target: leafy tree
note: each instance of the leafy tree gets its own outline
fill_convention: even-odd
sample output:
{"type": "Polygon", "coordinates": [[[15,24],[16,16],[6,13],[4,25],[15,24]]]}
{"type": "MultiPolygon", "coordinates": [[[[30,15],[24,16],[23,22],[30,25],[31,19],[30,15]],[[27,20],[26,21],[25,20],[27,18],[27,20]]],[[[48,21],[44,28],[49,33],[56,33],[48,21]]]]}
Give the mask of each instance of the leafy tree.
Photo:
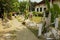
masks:
{"type": "Polygon", "coordinates": [[[15,5],[17,5],[18,5],[18,0],[0,0],[0,5],[1,3],[0,8],[4,10],[2,11],[8,12],[13,11],[14,8],[15,10],[15,6],[17,8],[15,5]],[[15,4],[14,6],[14,2],[15,4]]]}
{"type": "Polygon", "coordinates": [[[59,14],[60,16],[60,9],[58,5],[57,4],[53,4],[53,8],[51,8],[51,13],[52,17],[51,15],[52,21],[53,22],[55,21],[53,21],[56,17],[57,19],[59,14]]]}
{"type": "Polygon", "coordinates": [[[26,3],[28,2],[23,1],[25,2],[20,2],[19,6],[20,5],[19,9],[20,11],[21,12],[25,12],[26,8],[26,3]]]}
{"type": "Polygon", "coordinates": [[[14,2],[12,8],[13,8],[12,11],[18,12],[19,10],[19,2],[14,2]]]}
{"type": "Polygon", "coordinates": [[[55,18],[57,18],[60,13],[60,9],[58,5],[56,4],[52,4],[52,8],[50,8],[50,4],[48,0],[45,0],[46,6],[47,4],[48,9],[51,13],[51,22],[54,22],[55,18]]]}
{"type": "Polygon", "coordinates": [[[11,9],[11,4],[10,0],[0,0],[0,15],[3,19],[3,13],[4,15],[7,14],[3,12],[9,12],[11,9]]]}
{"type": "Polygon", "coordinates": [[[35,9],[35,4],[36,6],[37,2],[31,2],[30,0],[29,4],[30,3],[29,7],[29,11],[34,11],[35,9]]]}
{"type": "Polygon", "coordinates": [[[45,4],[47,5],[48,10],[50,10],[50,4],[49,0],[45,0],[45,4]]]}
{"type": "Polygon", "coordinates": [[[19,8],[19,4],[18,0],[0,0],[0,16],[3,17],[3,16],[9,14],[7,15],[11,15],[8,13],[14,11],[14,12],[18,12],[19,8]]]}

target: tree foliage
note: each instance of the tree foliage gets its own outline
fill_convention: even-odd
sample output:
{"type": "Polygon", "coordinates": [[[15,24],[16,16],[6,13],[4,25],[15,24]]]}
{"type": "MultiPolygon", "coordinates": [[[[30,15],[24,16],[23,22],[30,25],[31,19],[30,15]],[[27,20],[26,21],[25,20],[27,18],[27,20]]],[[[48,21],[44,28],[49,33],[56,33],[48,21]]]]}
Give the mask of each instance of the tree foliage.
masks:
{"type": "Polygon", "coordinates": [[[33,11],[35,10],[35,5],[36,7],[37,2],[31,2],[30,0],[30,9],[28,10],[33,11]]]}
{"type": "Polygon", "coordinates": [[[60,9],[58,5],[56,4],[52,4],[52,8],[50,8],[50,4],[48,0],[45,0],[46,6],[47,4],[48,9],[51,13],[51,22],[54,22],[55,18],[57,18],[60,13],[60,9]]]}
{"type": "Polygon", "coordinates": [[[27,2],[25,0],[24,2],[20,2],[19,6],[20,5],[19,9],[20,11],[21,12],[25,12],[26,8],[26,6],[27,2]]]}
{"type": "Polygon", "coordinates": [[[17,5],[18,1],[19,0],[0,0],[0,7],[1,9],[0,10],[4,9],[3,10],[3,11],[7,12],[14,11],[12,10],[17,8],[18,7],[14,6],[17,5]],[[13,4],[15,3],[15,5],[13,4]],[[16,8],[15,8],[15,7],[16,7],[16,8]]]}
{"type": "Polygon", "coordinates": [[[49,0],[45,0],[45,4],[47,5],[48,10],[50,10],[50,4],[49,0]]]}
{"type": "Polygon", "coordinates": [[[16,12],[20,11],[19,10],[19,2],[14,2],[12,7],[13,9],[12,10],[16,12]]]}
{"type": "Polygon", "coordinates": [[[51,21],[54,22],[55,18],[59,17],[57,16],[60,15],[60,9],[58,5],[57,4],[53,4],[53,8],[51,8],[50,12],[51,10],[51,21]]]}

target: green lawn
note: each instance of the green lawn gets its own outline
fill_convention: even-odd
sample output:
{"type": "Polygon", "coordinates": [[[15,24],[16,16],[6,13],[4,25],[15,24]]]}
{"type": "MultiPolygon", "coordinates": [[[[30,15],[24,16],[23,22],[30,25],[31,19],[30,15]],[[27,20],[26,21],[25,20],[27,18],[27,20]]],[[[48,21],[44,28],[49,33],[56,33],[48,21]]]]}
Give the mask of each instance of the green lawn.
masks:
{"type": "Polygon", "coordinates": [[[41,22],[43,18],[41,17],[34,17],[36,16],[32,17],[31,21],[38,23],[40,23],[41,22]]]}

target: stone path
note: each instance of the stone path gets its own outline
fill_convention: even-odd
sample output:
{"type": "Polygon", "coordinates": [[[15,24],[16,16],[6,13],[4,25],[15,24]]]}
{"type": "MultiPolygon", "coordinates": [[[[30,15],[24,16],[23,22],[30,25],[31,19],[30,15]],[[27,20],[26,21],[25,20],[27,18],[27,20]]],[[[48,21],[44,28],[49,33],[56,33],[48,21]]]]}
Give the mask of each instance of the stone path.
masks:
{"type": "Polygon", "coordinates": [[[38,38],[28,29],[24,26],[22,26],[22,29],[17,32],[17,40],[38,40],[38,38]]]}
{"type": "MultiPolygon", "coordinates": [[[[26,26],[20,25],[18,28],[18,30],[16,34],[17,36],[17,40],[38,40],[38,38],[29,30],[26,26]]],[[[16,27],[18,24],[16,21],[18,20],[15,21],[16,23],[16,27]]],[[[20,21],[19,23],[21,24],[20,21]]]]}
{"type": "MultiPolygon", "coordinates": [[[[4,29],[1,31],[8,32],[14,30],[16,30],[16,34],[15,32],[16,36],[16,40],[39,40],[27,27],[21,24],[21,22],[18,22],[18,20],[14,18],[13,20],[8,23],[12,26],[9,28],[4,29]]],[[[6,40],[2,38],[1,40],[6,40]]],[[[9,38],[9,40],[10,40],[10,39],[9,38]]],[[[13,40],[13,39],[12,38],[12,40],[13,40]]]]}

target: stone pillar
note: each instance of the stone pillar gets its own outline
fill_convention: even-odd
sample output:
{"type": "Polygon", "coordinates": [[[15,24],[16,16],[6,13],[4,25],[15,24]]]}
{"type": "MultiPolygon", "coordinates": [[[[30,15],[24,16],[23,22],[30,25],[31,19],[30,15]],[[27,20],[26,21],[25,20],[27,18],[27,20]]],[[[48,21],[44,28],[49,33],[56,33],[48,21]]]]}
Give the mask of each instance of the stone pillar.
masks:
{"type": "Polygon", "coordinates": [[[38,12],[40,12],[40,7],[38,7],[38,12]]]}
{"type": "Polygon", "coordinates": [[[58,23],[59,21],[57,17],[55,20],[55,26],[56,30],[58,27],[58,23]]]}
{"type": "Polygon", "coordinates": [[[41,36],[42,32],[42,28],[43,24],[41,23],[37,25],[39,27],[38,32],[38,36],[41,36]]]}
{"type": "Polygon", "coordinates": [[[42,12],[44,12],[44,7],[42,7],[42,12]]]}
{"type": "Polygon", "coordinates": [[[35,12],[37,12],[37,8],[35,8],[35,12]]]}
{"type": "Polygon", "coordinates": [[[39,13],[40,11],[40,6],[39,8],[39,13]]]}
{"type": "Polygon", "coordinates": [[[45,18],[45,11],[43,17],[45,18]]]}

